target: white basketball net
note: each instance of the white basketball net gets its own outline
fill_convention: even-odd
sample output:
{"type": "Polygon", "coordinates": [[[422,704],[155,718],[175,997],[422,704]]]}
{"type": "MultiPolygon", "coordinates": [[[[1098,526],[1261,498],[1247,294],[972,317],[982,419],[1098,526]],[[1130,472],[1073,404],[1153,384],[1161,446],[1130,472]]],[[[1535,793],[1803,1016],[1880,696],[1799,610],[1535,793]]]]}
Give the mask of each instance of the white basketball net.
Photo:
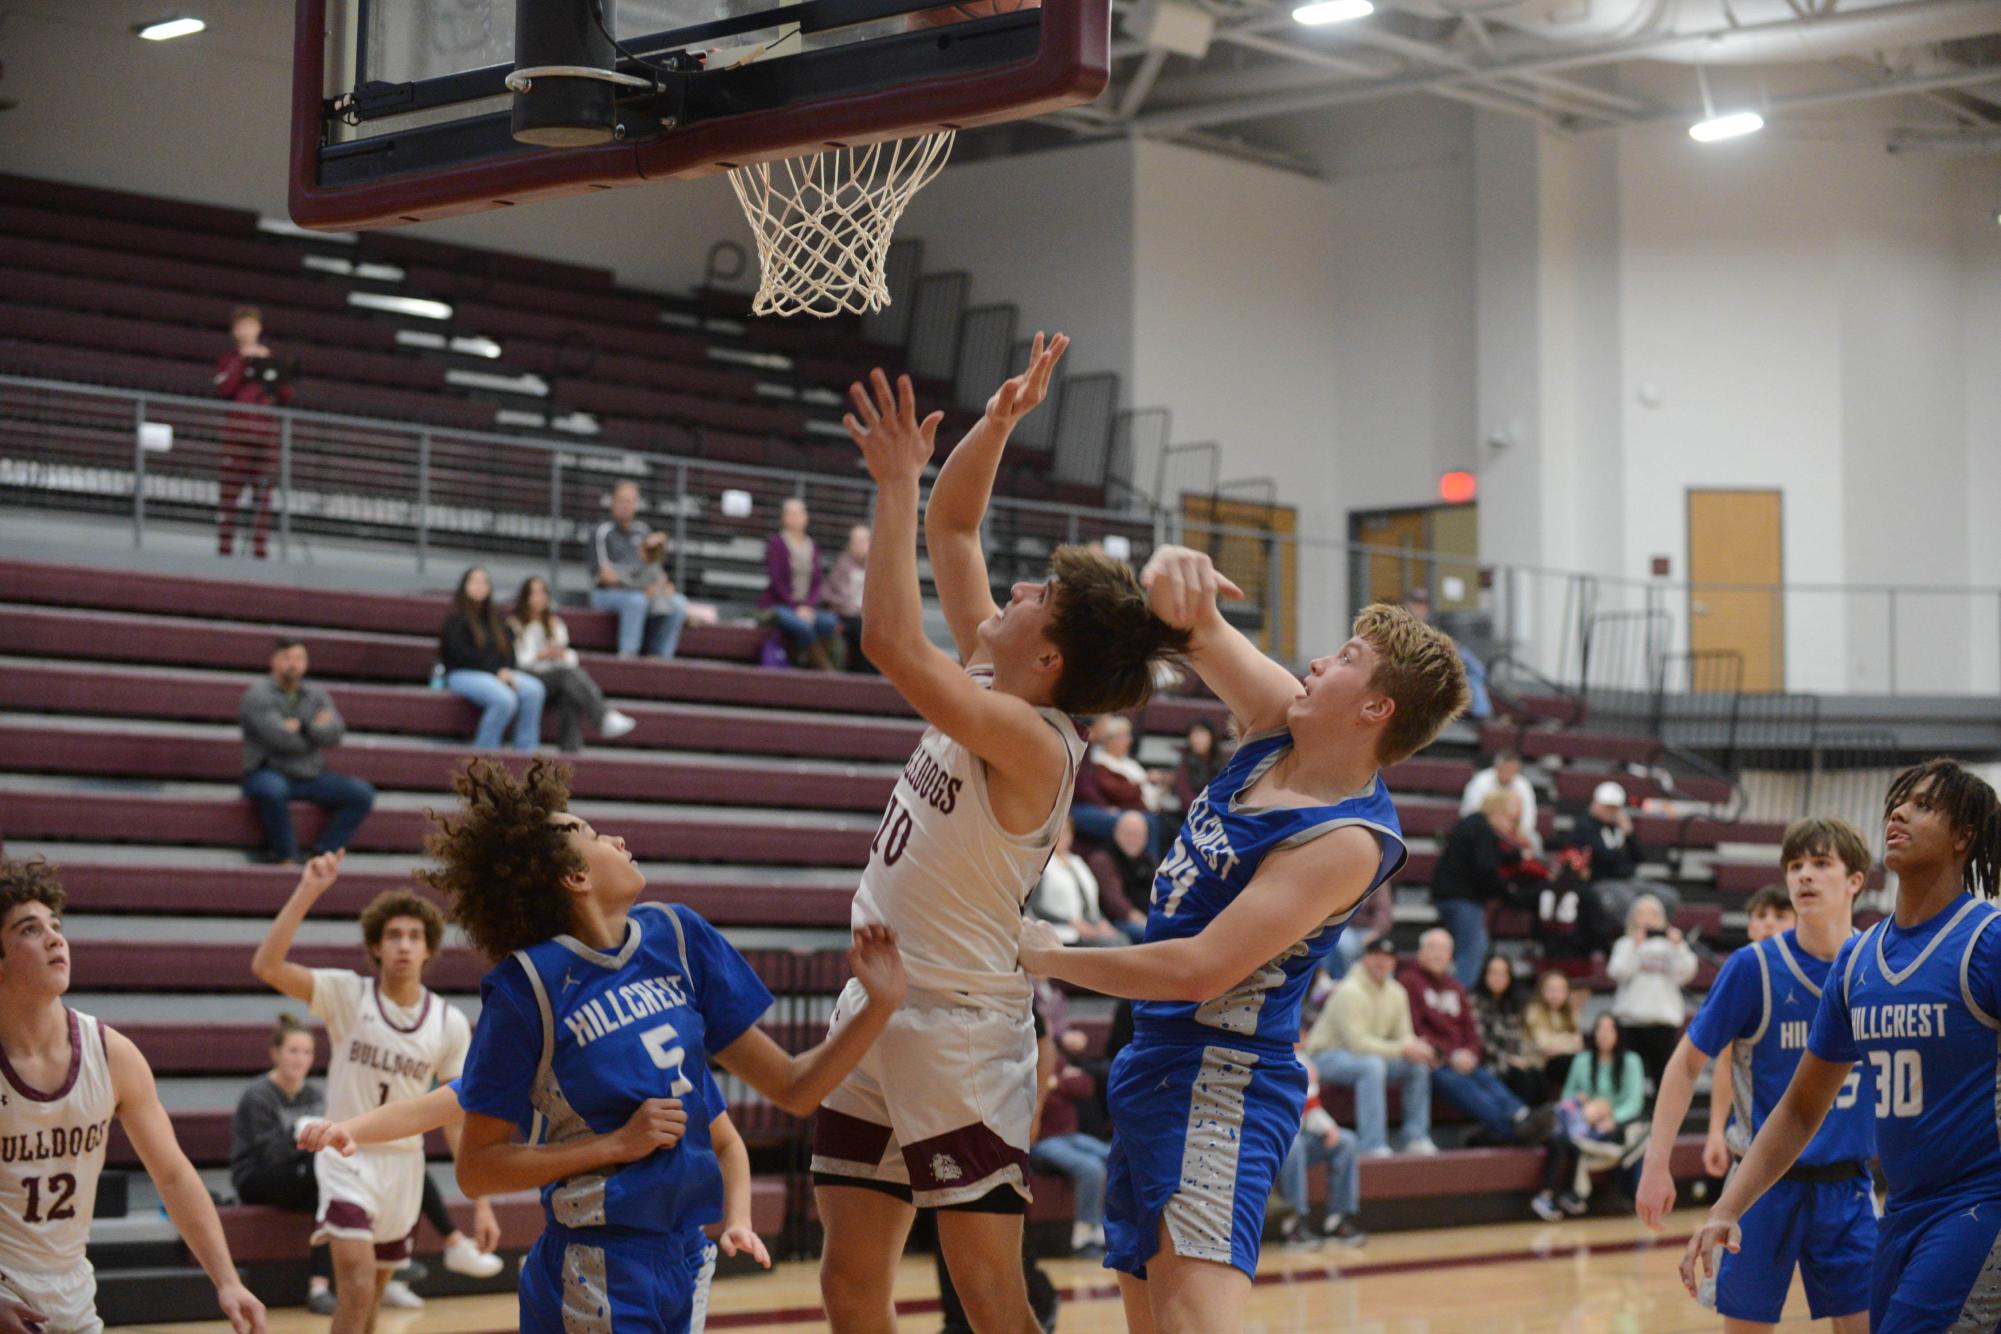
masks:
{"type": "Polygon", "coordinates": [[[944,168],[954,140],[954,131],[946,130],[890,142],[831,149],[774,163],[762,162],[731,168],[730,179],[755,236],[762,278],[751,307],[757,315],[832,315],[874,313],[890,303],[884,272],[894,226],[915,194],[944,168]]]}

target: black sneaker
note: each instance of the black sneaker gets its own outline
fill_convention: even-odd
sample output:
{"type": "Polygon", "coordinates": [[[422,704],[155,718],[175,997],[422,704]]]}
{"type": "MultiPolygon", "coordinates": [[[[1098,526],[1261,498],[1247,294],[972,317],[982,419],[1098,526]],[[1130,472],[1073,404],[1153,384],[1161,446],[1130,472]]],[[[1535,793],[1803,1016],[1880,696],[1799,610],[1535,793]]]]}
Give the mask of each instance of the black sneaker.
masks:
{"type": "Polygon", "coordinates": [[[330,1288],[309,1292],[306,1303],[308,1310],[315,1315],[332,1316],[337,1308],[337,1300],[330,1288]]]}
{"type": "Polygon", "coordinates": [[[1367,1234],[1357,1227],[1352,1220],[1344,1217],[1331,1228],[1325,1230],[1323,1234],[1326,1239],[1340,1246],[1350,1248],[1359,1248],[1367,1244],[1367,1234]]]}
{"type": "Polygon", "coordinates": [[[1321,1240],[1302,1217],[1294,1215],[1285,1219],[1279,1230],[1281,1243],[1287,1250],[1312,1250],[1320,1248],[1321,1240]]]}

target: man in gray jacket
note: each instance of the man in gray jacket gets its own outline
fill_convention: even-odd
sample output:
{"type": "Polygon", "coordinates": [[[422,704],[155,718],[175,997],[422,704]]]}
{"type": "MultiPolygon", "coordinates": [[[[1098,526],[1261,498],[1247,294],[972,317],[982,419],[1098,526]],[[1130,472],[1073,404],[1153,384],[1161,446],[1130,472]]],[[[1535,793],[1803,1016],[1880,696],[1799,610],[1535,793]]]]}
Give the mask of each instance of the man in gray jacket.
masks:
{"type": "Polygon", "coordinates": [[[266,833],[266,847],[256,859],[290,865],[301,860],[288,802],[306,800],[328,812],[328,821],[307,856],[344,848],[372,808],[376,792],[368,782],[328,770],[322,750],[340,743],[345,725],[325,690],[304,681],[308,665],[307,649],[299,639],[280,638],[274,647],[269,678],[249,687],[238,706],[243,736],[243,792],[256,807],[266,833]]]}

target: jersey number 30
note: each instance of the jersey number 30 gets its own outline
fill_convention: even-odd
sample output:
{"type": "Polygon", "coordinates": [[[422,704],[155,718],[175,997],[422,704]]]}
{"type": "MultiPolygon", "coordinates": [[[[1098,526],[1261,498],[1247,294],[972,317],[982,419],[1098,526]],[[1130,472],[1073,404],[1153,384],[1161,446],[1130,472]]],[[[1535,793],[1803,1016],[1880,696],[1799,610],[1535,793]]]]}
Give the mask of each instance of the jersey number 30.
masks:
{"type": "Polygon", "coordinates": [[[685,1051],[681,1045],[667,1045],[676,1042],[677,1035],[671,1024],[662,1024],[643,1033],[640,1039],[657,1068],[674,1072],[670,1085],[670,1095],[677,1097],[691,1091],[694,1086],[684,1073],[685,1051]]]}
{"type": "Polygon", "coordinates": [[[1924,1094],[1921,1053],[1916,1050],[1885,1051],[1873,1050],[1868,1053],[1869,1062],[1877,1074],[1877,1098],[1875,1114],[1878,1118],[1907,1118],[1921,1115],[1924,1109],[1924,1094]]]}

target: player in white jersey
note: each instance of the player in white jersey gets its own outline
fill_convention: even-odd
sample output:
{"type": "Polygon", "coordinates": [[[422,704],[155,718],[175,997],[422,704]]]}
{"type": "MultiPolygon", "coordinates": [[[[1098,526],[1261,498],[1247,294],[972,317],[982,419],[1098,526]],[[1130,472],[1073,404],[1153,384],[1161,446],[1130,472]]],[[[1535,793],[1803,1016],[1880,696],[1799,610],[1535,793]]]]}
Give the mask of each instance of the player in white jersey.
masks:
{"type": "MultiPolygon", "coordinates": [[[[1053,849],[1084,746],[1074,716],[1134,708],[1150,693],[1154,659],[1185,646],[1186,637],[1152,616],[1133,572],[1122,563],[1077,547],[1057,550],[1046,582],[1017,584],[1005,610],[994,605],[979,532],[1003,449],[1016,422],[1041,401],[1068,340],[1036,337],[1028,369],[1003,385],[937,476],[926,518],[926,541],[939,596],[960,655],[956,661],[925,639],[916,558],[918,492],[942,413],[918,422],[911,383],[874,372],[870,386],[854,385],[847,426],[879,488],[863,611],[864,653],[930,725],[902,774],[877,833],[853,908],[854,926],[884,924],[898,931],[909,981],[908,1000],[854,1072],[826,1099],[816,1120],[813,1166],[826,1239],[821,1274],[823,1298],[835,1331],[892,1330],[895,1269],[917,1206],[937,1207],[940,1245],[974,1327],[983,1334],[1032,1334],[1037,1328],[1019,1266],[1037,1062],[1029,983],[1016,961],[1021,910],[1053,849]]],[[[836,1021],[861,1001],[852,986],[837,1005],[836,1021]]]]}
{"type": "Polygon", "coordinates": [[[239,1334],[264,1331],[264,1307],[238,1279],[214,1204],[176,1141],[146,1060],[129,1039],[62,1003],[70,982],[69,946],[61,930],[65,896],[54,867],[39,857],[31,862],[0,859],[0,1334],[94,1334],[103,1327],[94,1310],[95,1280],[85,1252],[111,1123],[116,1118],[148,1171],[180,1236],[216,1286],[219,1304],[239,1334]]]}
{"type": "MultiPolygon", "coordinates": [[[[365,943],[378,968],[372,979],[346,969],[310,969],[287,959],[297,927],[337,877],[341,853],[314,857],[253,957],[253,972],[274,989],[309,1004],[328,1029],[332,1054],[326,1083],[328,1117],[342,1121],[389,1102],[419,1097],[462,1072],[472,1030],[465,1016],[422,985],[422,971],[442,946],[444,918],[437,906],[411,892],[387,891],[368,904],[360,919],[365,943]]],[[[322,1152],[314,1161],[320,1196],[313,1241],[331,1245],[336,1279],[335,1334],[354,1334],[372,1327],[382,1288],[409,1255],[422,1200],[425,1166],[421,1136],[371,1146],[352,1158],[322,1152]]],[[[491,1252],[500,1234],[497,1221],[485,1200],[474,1201],[479,1250],[491,1252]]],[[[456,1127],[447,1132],[456,1152],[456,1127]]]]}

